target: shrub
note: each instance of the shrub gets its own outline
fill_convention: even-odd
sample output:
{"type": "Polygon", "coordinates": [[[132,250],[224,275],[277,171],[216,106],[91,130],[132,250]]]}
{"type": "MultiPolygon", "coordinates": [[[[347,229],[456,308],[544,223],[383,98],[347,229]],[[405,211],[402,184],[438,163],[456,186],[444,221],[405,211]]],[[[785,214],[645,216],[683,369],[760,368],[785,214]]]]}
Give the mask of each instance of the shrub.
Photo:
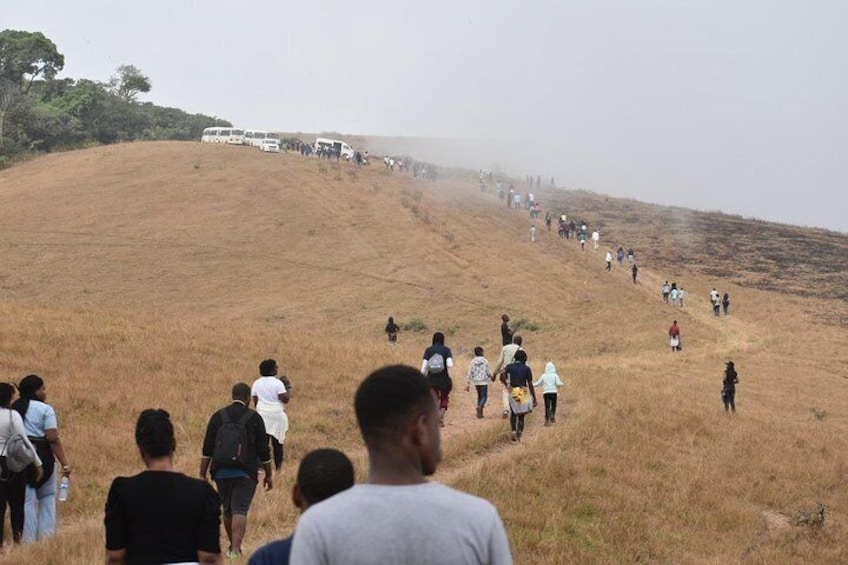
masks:
{"type": "Polygon", "coordinates": [[[413,318],[408,321],[401,326],[403,330],[408,331],[413,331],[418,332],[425,331],[428,329],[426,324],[422,320],[418,318],[413,318]]]}

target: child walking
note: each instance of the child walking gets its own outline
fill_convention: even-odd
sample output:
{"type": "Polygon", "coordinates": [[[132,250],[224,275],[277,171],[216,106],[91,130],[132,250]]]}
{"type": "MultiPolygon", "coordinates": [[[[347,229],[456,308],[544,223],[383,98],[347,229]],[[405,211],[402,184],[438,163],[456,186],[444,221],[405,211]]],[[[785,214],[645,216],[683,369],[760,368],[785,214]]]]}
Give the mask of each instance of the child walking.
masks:
{"type": "Polygon", "coordinates": [[[542,386],[543,395],[545,407],[545,427],[555,422],[556,410],[557,406],[558,388],[564,386],[564,384],[557,372],[553,362],[547,362],[544,372],[538,380],[533,383],[534,387],[542,386]]]}
{"type": "Polygon", "coordinates": [[[482,347],[478,346],[474,350],[475,357],[472,360],[466,376],[466,392],[470,390],[470,385],[473,383],[476,389],[477,395],[477,400],[476,415],[479,420],[483,418],[483,410],[487,402],[488,394],[488,386],[489,380],[494,380],[494,376],[487,360],[484,356],[484,351],[482,347]]]}

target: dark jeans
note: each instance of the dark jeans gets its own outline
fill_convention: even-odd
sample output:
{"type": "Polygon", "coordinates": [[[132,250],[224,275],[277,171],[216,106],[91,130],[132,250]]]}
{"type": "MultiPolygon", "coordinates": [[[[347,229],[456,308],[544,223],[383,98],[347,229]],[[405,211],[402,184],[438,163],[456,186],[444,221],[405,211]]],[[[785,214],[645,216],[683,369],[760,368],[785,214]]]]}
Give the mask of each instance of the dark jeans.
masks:
{"type": "Polygon", "coordinates": [[[546,421],[550,421],[556,415],[557,399],[557,393],[545,393],[543,395],[545,407],[545,417],[546,421]]]}
{"type": "Polygon", "coordinates": [[[488,395],[488,385],[475,385],[477,393],[477,407],[482,408],[486,406],[488,395]]]}
{"type": "Polygon", "coordinates": [[[735,389],[725,389],[722,394],[722,398],[726,412],[728,409],[735,412],[735,389]]]}
{"type": "Polygon", "coordinates": [[[26,488],[26,472],[11,474],[8,480],[0,481],[0,546],[2,546],[4,535],[4,528],[6,509],[7,503],[10,509],[11,530],[14,543],[20,544],[24,525],[24,508],[26,488]]]}
{"type": "Polygon", "coordinates": [[[279,469],[282,465],[284,454],[284,448],[282,444],[272,435],[267,436],[270,440],[273,453],[275,468],[279,469]]]}
{"type": "Polygon", "coordinates": [[[525,414],[517,415],[514,412],[510,411],[510,420],[511,430],[519,435],[523,434],[524,428],[524,422],[525,414]]]}

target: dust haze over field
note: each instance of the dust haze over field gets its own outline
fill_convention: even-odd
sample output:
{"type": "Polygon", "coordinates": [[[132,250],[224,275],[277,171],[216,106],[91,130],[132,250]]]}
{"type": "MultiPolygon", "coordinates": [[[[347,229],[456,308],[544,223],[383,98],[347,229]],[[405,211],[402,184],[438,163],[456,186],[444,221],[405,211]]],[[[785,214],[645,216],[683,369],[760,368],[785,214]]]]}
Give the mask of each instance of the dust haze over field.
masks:
{"type": "Polygon", "coordinates": [[[107,79],[119,62],[135,63],[152,78],[154,102],[222,116],[242,127],[434,139],[448,162],[479,169],[496,164],[520,179],[526,174],[555,177],[560,185],[654,202],[848,231],[845,217],[847,176],[845,144],[847,81],[843,68],[848,52],[840,24],[848,15],[845,2],[827,1],[804,4],[783,0],[696,2],[534,2],[529,5],[504,2],[429,2],[426,10],[406,10],[387,0],[360,5],[317,2],[287,6],[259,1],[250,10],[237,4],[161,2],[106,8],[96,0],[34,2],[11,0],[4,3],[4,27],[45,31],[65,52],[68,63],[63,76],[107,79]],[[156,42],[149,41],[152,29],[158,30],[156,42]]]}
{"type": "Polygon", "coordinates": [[[12,550],[0,563],[39,562],[84,565],[103,560],[103,503],[111,478],[138,472],[142,466],[132,445],[132,424],[142,408],[161,405],[172,413],[178,432],[177,469],[195,476],[203,430],[210,413],[226,402],[232,382],[253,380],[259,359],[276,357],[294,385],[284,469],[273,492],[256,494],[245,546],[247,552],[294,529],[297,517],[288,493],[302,454],[321,445],[349,452],[363,481],[367,462],[350,404],[355,386],[370,370],[387,363],[417,363],[434,330],[443,330],[456,358],[455,384],[444,430],[445,459],[434,479],[492,500],[503,517],[517,563],[845,563],[848,531],[848,414],[845,409],[846,323],[845,276],[848,238],[836,233],[663,208],[581,192],[540,190],[542,201],[602,228],[602,250],[585,250],[538,225],[538,242],[530,244],[527,211],[510,210],[492,193],[481,193],[473,171],[443,171],[436,183],[385,170],[378,161],[368,167],[218,145],[171,142],[124,144],[51,155],[0,171],[0,375],[11,380],[32,372],[45,376],[74,471],[71,501],[61,506],[59,533],[51,541],[12,550]],[[500,315],[505,311],[521,323],[531,367],[536,374],[552,359],[566,383],[557,425],[544,428],[534,412],[521,445],[511,443],[494,394],[483,420],[475,419],[473,394],[461,390],[473,346],[482,345],[491,361],[498,354],[500,315]],[[604,249],[633,244],[641,267],[637,285],[623,268],[604,272],[604,249]],[[740,373],[736,417],[724,415],[719,398],[723,367],[732,358],[740,373]],[[684,309],[662,304],[658,288],[667,279],[684,284],[689,293],[684,309]],[[732,295],[731,315],[715,319],[705,299],[713,286],[732,295]],[[686,348],[670,354],[666,333],[672,318],[680,321],[686,348]],[[387,345],[382,329],[390,314],[405,328],[396,347],[387,345]],[[798,522],[820,503],[828,507],[822,528],[798,522]]]}

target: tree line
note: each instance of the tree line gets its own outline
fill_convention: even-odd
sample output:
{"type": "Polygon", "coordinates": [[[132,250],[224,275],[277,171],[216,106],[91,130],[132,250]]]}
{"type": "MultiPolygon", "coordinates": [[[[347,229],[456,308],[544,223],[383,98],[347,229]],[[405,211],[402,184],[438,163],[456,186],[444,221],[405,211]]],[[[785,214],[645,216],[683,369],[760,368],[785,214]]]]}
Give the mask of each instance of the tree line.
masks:
{"type": "Polygon", "coordinates": [[[150,92],[153,83],[134,65],[121,65],[106,83],[88,79],[55,78],[64,67],[65,61],[54,42],[39,32],[5,30],[0,33],[0,169],[29,154],[82,147],[87,145],[139,140],[182,140],[199,139],[204,128],[212,126],[231,126],[229,122],[201,114],[190,114],[180,109],[160,106],[136,100],[139,94],[150,92]]]}

